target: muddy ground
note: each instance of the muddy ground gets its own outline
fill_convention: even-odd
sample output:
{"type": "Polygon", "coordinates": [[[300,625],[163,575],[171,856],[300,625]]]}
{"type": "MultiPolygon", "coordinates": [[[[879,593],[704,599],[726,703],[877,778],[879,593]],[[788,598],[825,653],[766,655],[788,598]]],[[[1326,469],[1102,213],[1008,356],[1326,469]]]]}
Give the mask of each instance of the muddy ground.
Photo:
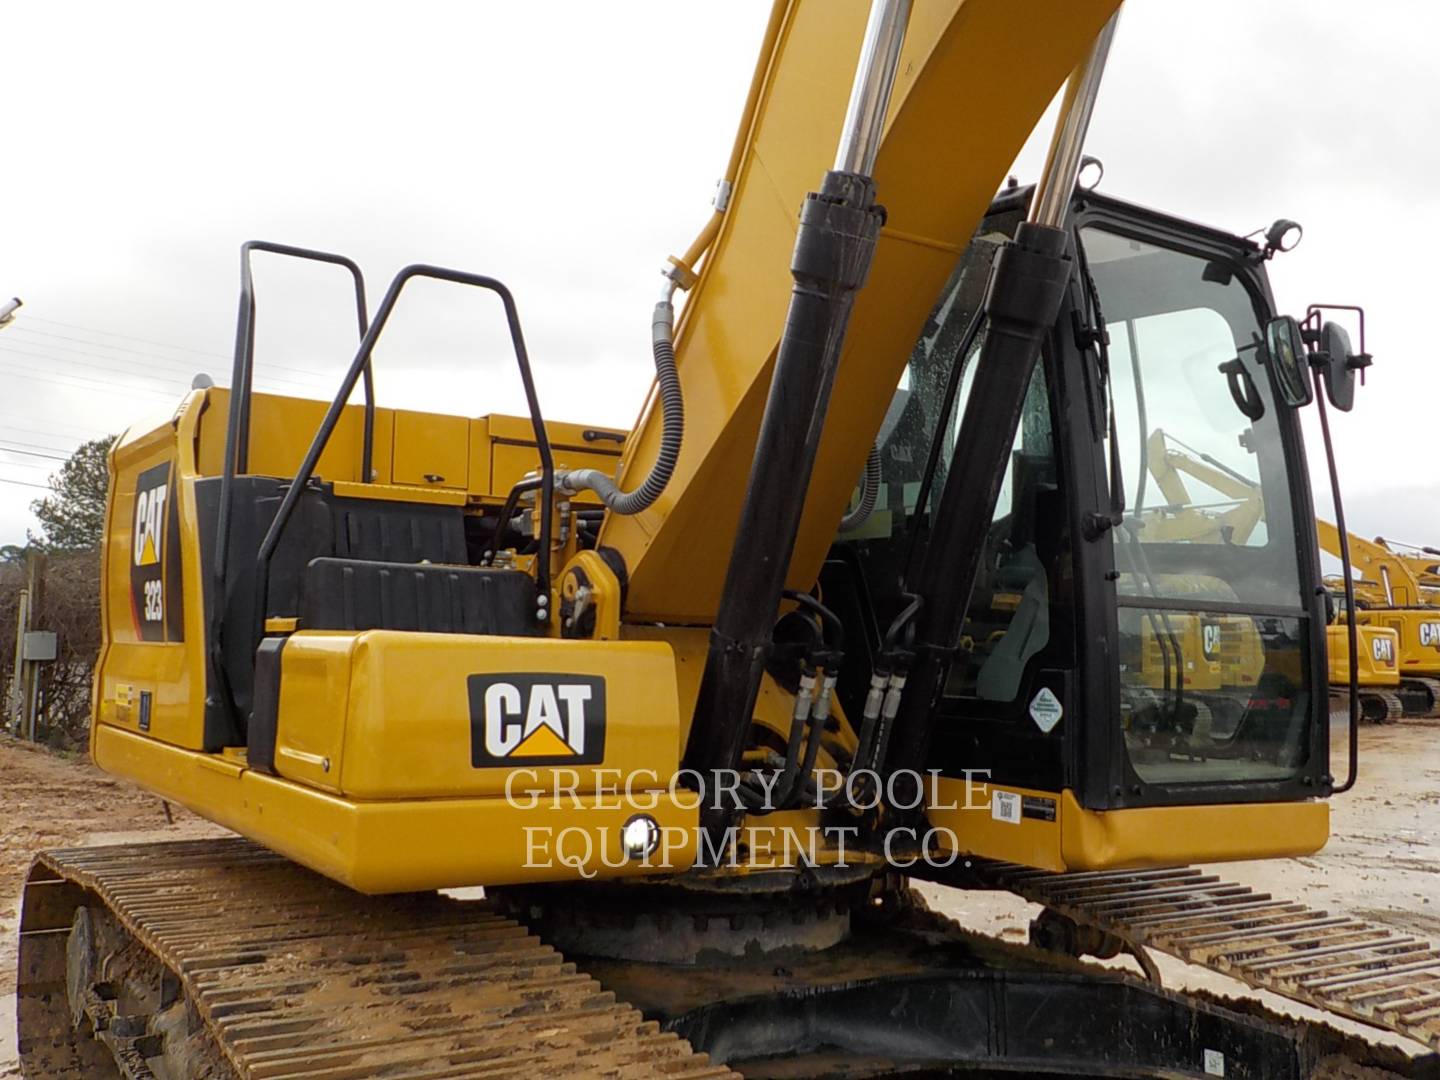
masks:
{"type": "Polygon", "coordinates": [[[15,1053],[15,1013],[14,990],[18,912],[21,887],[33,853],[38,850],[110,843],[124,840],[192,837],[222,831],[179,807],[171,807],[171,823],[161,801],[126,782],[106,776],[83,759],[62,757],[0,735],[0,989],[0,1078],[19,1076],[15,1053]]]}
{"type": "MultiPolygon", "coordinates": [[[[1440,721],[1367,727],[1362,731],[1361,782],[1355,791],[1332,801],[1332,841],[1319,855],[1302,859],[1230,864],[1217,869],[1221,874],[1279,896],[1290,896],[1329,910],[1352,913],[1440,941],[1440,721]]],[[[191,837],[223,831],[174,806],[172,823],[158,799],[103,774],[84,761],[59,757],[0,736],[0,989],[0,1078],[15,1077],[14,1008],[15,947],[19,892],[32,852],[41,849],[134,840],[191,837]]],[[[1006,894],[972,893],[926,887],[931,905],[977,929],[1015,941],[1023,941],[1034,906],[1006,894]]],[[[1237,982],[1158,957],[1167,986],[1197,988],[1238,996],[1257,996],[1274,1009],[1312,1017],[1316,1014],[1267,994],[1256,994],[1237,982]]],[[[1392,1044],[1418,1053],[1420,1046],[1394,1037],[1392,1044]]]]}

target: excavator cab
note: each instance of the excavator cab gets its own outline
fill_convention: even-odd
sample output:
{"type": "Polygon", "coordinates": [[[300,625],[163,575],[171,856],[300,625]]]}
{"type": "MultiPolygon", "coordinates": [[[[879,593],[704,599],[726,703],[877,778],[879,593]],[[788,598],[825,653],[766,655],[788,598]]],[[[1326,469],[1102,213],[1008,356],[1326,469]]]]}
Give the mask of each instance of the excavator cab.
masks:
{"type": "MultiPolygon", "coordinates": [[[[973,852],[1055,869],[1211,857],[1242,834],[1248,856],[1319,848],[1327,832],[1325,796],[1332,788],[1325,667],[1326,612],[1314,533],[1298,525],[1314,518],[1299,421],[1264,342],[1274,312],[1262,248],[1243,239],[1089,192],[1072,207],[1070,234],[1076,257],[1065,300],[1031,375],[962,628],[937,699],[922,767],[945,778],[972,808],[976,777],[988,783],[991,815],[947,814],[932,800],[930,819],[965,829],[973,852]],[[1158,483],[1167,435],[1213,464],[1182,507],[1170,499],[1175,483],[1158,483]],[[1209,806],[1203,831],[1189,827],[1183,807],[1209,806]],[[1247,512],[1243,528],[1224,523],[1239,506],[1247,512]]],[[[826,570],[827,599],[865,611],[872,627],[872,664],[887,665],[885,630],[917,598],[922,605],[952,586],[943,552],[930,550],[947,514],[972,515],[988,493],[951,491],[960,458],[997,436],[985,421],[968,428],[963,418],[986,328],[975,325],[997,245],[1011,238],[1027,207],[1029,191],[1008,191],[995,202],[944,289],[912,353],[891,415],[907,419],[882,428],[878,445],[882,474],[876,512],[839,537],[826,570]]],[[[863,670],[841,687],[847,713],[859,709],[863,670]]]]}

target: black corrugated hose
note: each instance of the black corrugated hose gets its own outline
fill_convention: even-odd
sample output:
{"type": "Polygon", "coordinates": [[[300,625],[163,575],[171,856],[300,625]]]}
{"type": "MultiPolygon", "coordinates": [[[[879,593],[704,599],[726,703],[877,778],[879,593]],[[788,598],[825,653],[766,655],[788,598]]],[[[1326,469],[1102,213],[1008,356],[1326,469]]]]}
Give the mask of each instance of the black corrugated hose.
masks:
{"type": "Polygon", "coordinates": [[[881,484],[881,458],[878,444],[872,444],[867,457],[861,481],[860,499],[856,507],[843,516],[839,525],[839,532],[846,532],[857,528],[867,520],[875,509],[881,484]]]}
{"type": "Polygon", "coordinates": [[[659,454],[649,474],[638,488],[628,492],[622,492],[611,478],[597,469],[574,470],[557,477],[557,486],[568,491],[590,490],[596,493],[608,509],[620,515],[634,515],[650,507],[664,491],[673,473],[683,441],[684,419],[682,391],[676,368],[673,341],[674,308],[668,299],[662,299],[656,306],[652,323],[652,346],[663,419],[659,454]]]}

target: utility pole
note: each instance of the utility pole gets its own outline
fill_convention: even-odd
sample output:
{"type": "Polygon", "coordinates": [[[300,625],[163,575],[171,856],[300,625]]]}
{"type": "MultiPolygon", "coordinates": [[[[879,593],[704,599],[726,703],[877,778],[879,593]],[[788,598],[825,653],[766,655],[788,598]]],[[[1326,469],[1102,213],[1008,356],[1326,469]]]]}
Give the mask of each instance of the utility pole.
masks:
{"type": "Polygon", "coordinates": [[[29,623],[29,590],[21,590],[17,604],[17,619],[14,650],[14,667],[10,686],[9,715],[9,727],[12,734],[18,736],[23,734],[24,696],[23,690],[24,650],[25,637],[29,623]]]}
{"type": "Polygon", "coordinates": [[[43,605],[46,558],[44,553],[31,548],[27,553],[27,584],[20,594],[17,610],[16,641],[10,707],[12,732],[33,742],[36,737],[39,696],[40,663],[54,661],[56,653],[55,634],[32,630],[35,614],[43,605]]]}
{"type": "MultiPolygon", "coordinates": [[[[27,590],[29,601],[27,607],[28,620],[32,625],[28,626],[23,646],[25,727],[26,738],[33,743],[36,738],[40,664],[44,649],[37,649],[33,625],[36,613],[43,609],[46,561],[45,554],[32,548],[27,553],[27,590]]],[[[53,644],[49,651],[49,658],[53,660],[53,644]]]]}

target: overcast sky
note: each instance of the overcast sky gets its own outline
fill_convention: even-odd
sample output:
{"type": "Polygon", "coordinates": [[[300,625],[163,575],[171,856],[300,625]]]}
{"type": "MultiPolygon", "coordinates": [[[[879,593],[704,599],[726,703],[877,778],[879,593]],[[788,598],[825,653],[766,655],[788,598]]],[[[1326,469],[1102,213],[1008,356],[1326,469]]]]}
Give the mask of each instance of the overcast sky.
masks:
{"type": "MultiPolygon", "coordinates": [[[[0,543],[23,541],[38,486],[78,442],[171,410],[197,370],[228,382],[241,241],[257,237],[342,252],[362,263],[376,297],[399,266],[421,260],[492,274],[509,282],[517,297],[548,416],[628,427],[650,383],[649,315],[663,258],[684,249],[707,215],[714,181],[725,162],[769,6],[767,2],[293,3],[195,4],[10,4],[0,25],[0,99],[6,102],[0,201],[0,296],[26,300],[17,322],[0,337],[0,543]]],[[[1430,253],[1440,220],[1440,95],[1433,78],[1440,5],[1380,0],[1361,6],[1310,0],[1130,0],[1121,24],[1087,149],[1105,162],[1104,191],[1245,234],[1285,215],[1305,225],[1304,243],[1270,265],[1282,309],[1301,315],[1312,300],[1364,304],[1376,365],[1354,413],[1336,420],[1341,473],[1354,530],[1440,544],[1440,482],[1433,451],[1440,407],[1425,321],[1434,309],[1430,253]]],[[[397,315],[376,360],[381,403],[473,415],[522,407],[495,309],[467,294],[422,285],[397,315]]],[[[269,260],[258,267],[260,387],[327,396],[354,349],[354,326],[342,278],[269,260]]],[[[1015,164],[1022,182],[1035,179],[1046,135],[1039,135],[1015,164]]],[[[1329,515],[1319,440],[1311,433],[1318,506],[1329,515]]]]}

